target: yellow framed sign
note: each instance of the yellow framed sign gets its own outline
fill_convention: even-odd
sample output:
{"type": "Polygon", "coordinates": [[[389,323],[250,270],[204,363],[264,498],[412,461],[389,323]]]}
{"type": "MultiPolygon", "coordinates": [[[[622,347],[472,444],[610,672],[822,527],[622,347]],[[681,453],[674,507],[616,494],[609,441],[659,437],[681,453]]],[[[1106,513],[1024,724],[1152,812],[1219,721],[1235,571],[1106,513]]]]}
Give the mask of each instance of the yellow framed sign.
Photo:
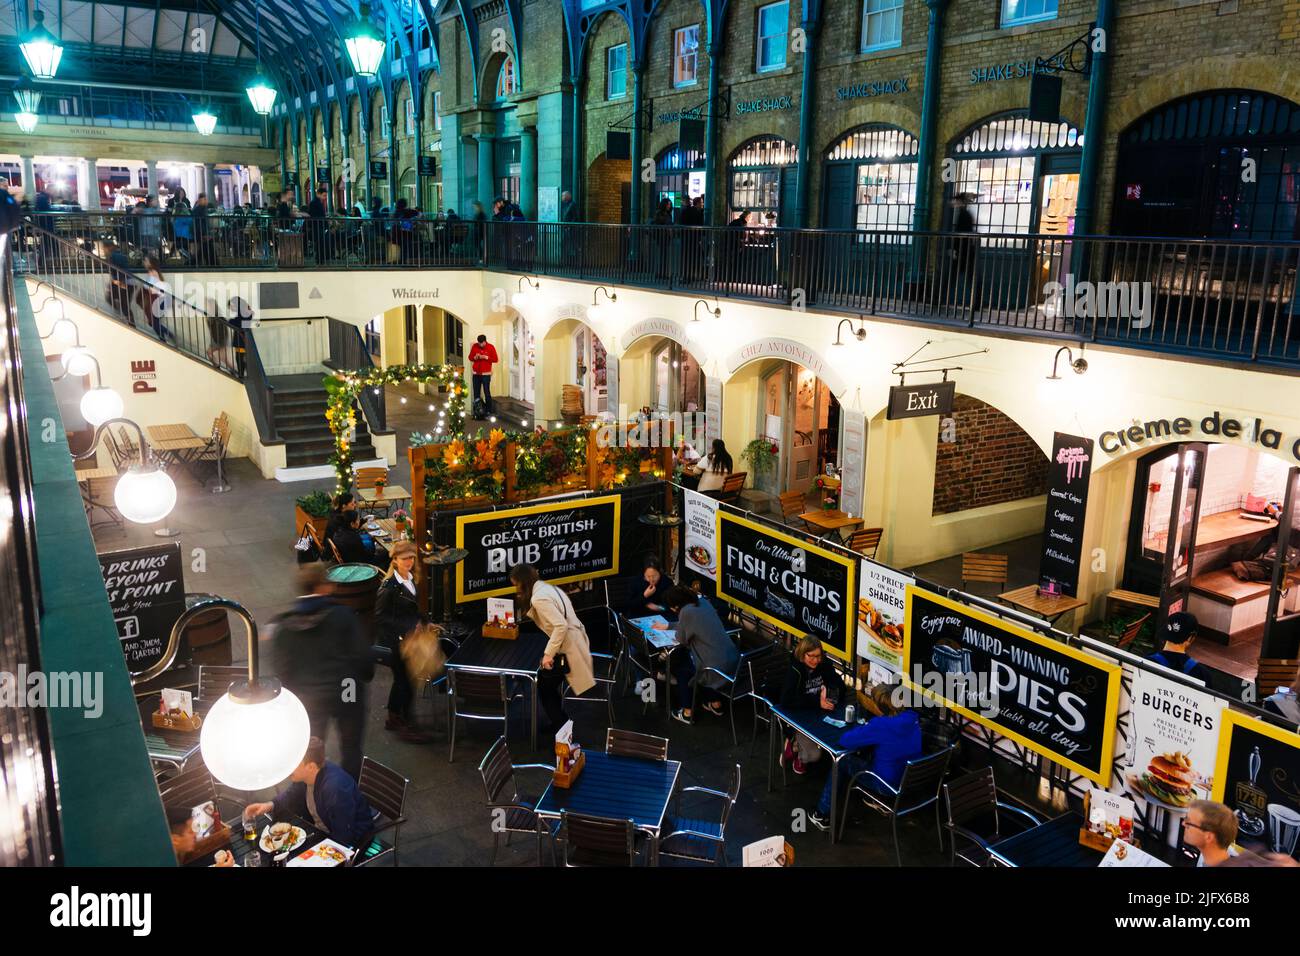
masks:
{"type": "Polygon", "coordinates": [[[1241,841],[1263,841],[1292,855],[1300,851],[1294,828],[1300,820],[1300,734],[1246,714],[1229,710],[1221,721],[1212,799],[1226,805],[1236,813],[1241,841]]]}
{"type": "Polygon", "coordinates": [[[850,663],[853,659],[856,628],[857,561],[765,525],[719,510],[716,519],[716,538],[718,551],[717,596],[792,634],[814,636],[821,640],[826,652],[850,663]]]}
{"type": "Polygon", "coordinates": [[[456,568],[456,599],[460,603],[514,592],[507,575],[516,564],[532,564],[546,583],[560,584],[618,574],[622,496],[609,495],[458,516],[456,520],[456,546],[470,553],[456,568]]]}
{"type": "Polygon", "coordinates": [[[991,614],[910,584],[907,588],[904,636],[904,681],[908,687],[933,700],[941,700],[967,718],[1077,772],[1103,788],[1109,784],[1121,686],[1121,666],[1004,621],[991,614]]]}

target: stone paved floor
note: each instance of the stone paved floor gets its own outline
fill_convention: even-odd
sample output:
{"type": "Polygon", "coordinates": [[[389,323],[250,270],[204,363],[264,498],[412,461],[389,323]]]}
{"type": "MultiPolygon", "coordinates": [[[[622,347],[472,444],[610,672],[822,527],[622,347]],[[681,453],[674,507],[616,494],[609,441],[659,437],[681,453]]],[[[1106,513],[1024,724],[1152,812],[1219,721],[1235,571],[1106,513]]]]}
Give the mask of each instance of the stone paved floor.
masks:
{"type": "MultiPolygon", "coordinates": [[[[818,831],[792,832],[796,809],[813,807],[825,780],[825,765],[812,765],[804,778],[791,776],[788,788],[768,791],[761,729],[754,757],[749,756],[750,708],[742,705],[737,712],[742,744],[733,747],[727,721],[706,718],[696,727],[673,721],[658,708],[643,716],[640,699],[629,697],[617,704],[618,726],[671,737],[670,756],[684,762],[684,784],[724,788],[731,763],[741,763],[743,790],[729,828],[728,861],[738,864],[743,844],[782,832],[792,841],[800,865],[893,865],[889,822],[860,808],[843,844],[831,846],[828,835],[818,831]]],[[[192,563],[203,557],[205,570],[186,571],[186,590],[214,593],[243,602],[261,623],[288,606],[294,594],[293,499],[316,487],[329,488],[330,482],[283,484],[262,479],[247,460],[235,460],[229,466],[230,493],[213,496],[182,478],[177,508],[167,523],[180,531],[179,542],[192,563]]],[[[366,753],[411,778],[407,825],[403,828],[402,863],[410,865],[487,865],[493,843],[477,763],[496,735],[492,729],[470,727],[458,737],[456,762],[448,764],[443,711],[435,715],[432,700],[419,701],[420,721],[435,730],[435,742],[423,746],[401,742],[383,729],[384,707],[391,679],[382,667],[370,687],[366,753]]],[[[922,865],[946,862],[937,849],[932,817],[901,826],[905,859],[922,865]]],[[[103,529],[95,536],[99,550],[157,542],[149,528],[103,529]]],[[[589,746],[601,746],[606,726],[603,707],[582,707],[577,715],[577,737],[589,746]]],[[[421,405],[411,400],[404,406],[391,394],[388,406],[404,454],[406,436],[419,424],[421,405]]],[[[518,838],[498,859],[498,864],[532,865],[535,861],[534,843],[518,838]]],[[[527,753],[527,734],[522,712],[512,722],[510,737],[516,763],[545,757],[527,753]]],[[[535,796],[546,783],[543,777],[520,782],[525,795],[535,796]]],[[[407,467],[403,460],[394,469],[393,483],[406,485],[407,467]]],[[[999,768],[999,784],[1013,785],[1012,771],[999,768]]]]}

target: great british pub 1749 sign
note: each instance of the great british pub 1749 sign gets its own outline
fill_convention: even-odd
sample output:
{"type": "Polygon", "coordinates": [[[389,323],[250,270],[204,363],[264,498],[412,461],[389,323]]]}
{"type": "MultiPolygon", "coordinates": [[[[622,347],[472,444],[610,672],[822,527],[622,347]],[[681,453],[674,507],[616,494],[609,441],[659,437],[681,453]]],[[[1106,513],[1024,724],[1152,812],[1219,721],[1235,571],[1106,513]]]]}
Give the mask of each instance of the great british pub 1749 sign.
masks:
{"type": "Polygon", "coordinates": [[[821,640],[825,651],[847,662],[853,659],[856,634],[856,561],[756,522],[719,511],[717,518],[718,571],[717,584],[718,596],[795,635],[811,635],[821,640]]]}
{"type": "Polygon", "coordinates": [[[995,616],[915,586],[907,587],[904,634],[904,682],[927,697],[943,699],[960,714],[1106,787],[1111,777],[1121,673],[1120,666],[1000,620],[995,616]]]}
{"type": "Polygon", "coordinates": [[[456,524],[456,547],[468,549],[468,557],[456,567],[456,595],[459,602],[513,593],[508,573],[517,564],[526,563],[535,566],[544,582],[558,584],[616,574],[618,569],[621,496],[611,495],[593,498],[564,500],[546,504],[457,517],[456,524]]]}
{"type": "Polygon", "coordinates": [[[180,544],[173,543],[98,554],[107,595],[118,630],[129,673],[140,673],[161,660],[173,625],[185,609],[185,592],[180,544]]]}
{"type": "Polygon", "coordinates": [[[1066,594],[1072,597],[1077,594],[1093,449],[1093,441],[1087,438],[1055,433],[1048,475],[1047,504],[1040,569],[1039,588],[1045,592],[1066,594]]]}

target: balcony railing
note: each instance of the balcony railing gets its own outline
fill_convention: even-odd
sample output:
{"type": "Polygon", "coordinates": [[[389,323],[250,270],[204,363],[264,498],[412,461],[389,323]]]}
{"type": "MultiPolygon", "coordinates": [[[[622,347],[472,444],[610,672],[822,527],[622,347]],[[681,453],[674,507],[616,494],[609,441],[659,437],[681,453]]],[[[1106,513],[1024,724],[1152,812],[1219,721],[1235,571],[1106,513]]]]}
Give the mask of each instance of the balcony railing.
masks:
{"type": "MultiPolygon", "coordinates": [[[[125,248],[133,262],[148,252],[163,259],[166,269],[488,269],[776,303],[798,310],[813,309],[1156,350],[1230,361],[1300,367],[1300,310],[1295,297],[1300,244],[1160,238],[716,228],[643,225],[333,218],[279,221],[259,214],[182,217],[103,213],[37,214],[35,221],[69,242],[88,247],[107,240],[125,248]]],[[[20,265],[34,271],[56,267],[41,259],[36,234],[29,228],[20,265]]]]}

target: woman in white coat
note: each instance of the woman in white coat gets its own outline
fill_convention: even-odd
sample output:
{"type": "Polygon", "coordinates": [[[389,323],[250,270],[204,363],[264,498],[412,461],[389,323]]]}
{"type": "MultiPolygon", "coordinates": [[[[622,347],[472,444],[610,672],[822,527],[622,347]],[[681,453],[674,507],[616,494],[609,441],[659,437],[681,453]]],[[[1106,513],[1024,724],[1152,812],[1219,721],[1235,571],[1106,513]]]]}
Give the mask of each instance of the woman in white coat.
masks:
{"type": "Polygon", "coordinates": [[[568,719],[563,707],[561,687],[566,677],[574,693],[580,695],[595,686],[594,669],[587,634],[568,597],[561,589],[541,581],[537,569],[531,565],[521,564],[511,570],[510,579],[515,586],[518,609],[537,625],[549,638],[541,661],[537,689],[539,701],[551,726],[549,733],[555,733],[568,719]]]}

